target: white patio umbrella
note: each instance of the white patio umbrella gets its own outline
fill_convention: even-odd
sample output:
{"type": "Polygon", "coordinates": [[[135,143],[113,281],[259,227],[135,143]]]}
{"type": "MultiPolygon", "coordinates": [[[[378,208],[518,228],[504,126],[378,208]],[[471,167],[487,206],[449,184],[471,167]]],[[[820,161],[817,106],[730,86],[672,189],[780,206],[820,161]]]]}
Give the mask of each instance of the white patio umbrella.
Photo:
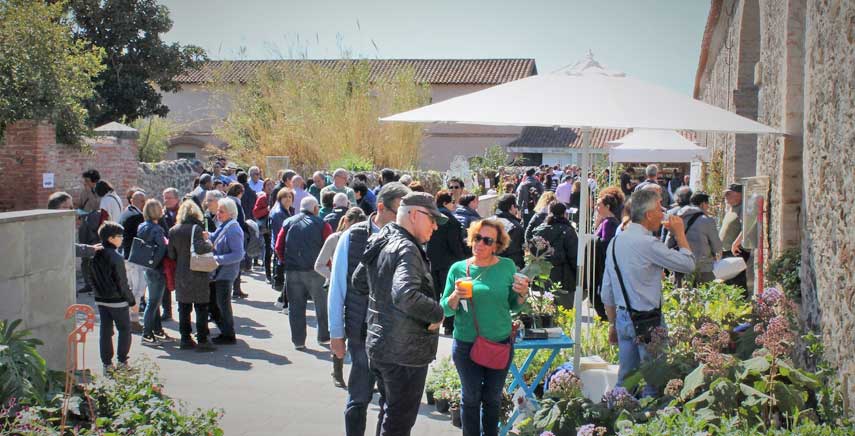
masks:
{"type": "Polygon", "coordinates": [[[709,151],[686,138],[678,132],[671,130],[658,130],[638,129],[617,140],[606,143],[611,147],[609,151],[609,159],[613,162],[648,162],[677,163],[709,160],[709,151]]]}
{"type": "MultiPolygon", "coordinates": [[[[571,67],[548,74],[538,75],[503,84],[383,118],[380,120],[420,123],[443,123],[509,126],[535,126],[581,128],[584,146],[581,150],[581,167],[591,169],[591,129],[596,128],[616,128],[680,130],[750,134],[773,134],[784,133],[765,125],[720,108],[661,87],[628,77],[624,73],[607,70],[594,59],[591,52],[584,59],[571,67]]],[[[582,284],[586,242],[593,238],[588,203],[588,190],[582,189],[580,203],[580,242],[578,252],[578,268],[575,307],[580,308],[582,299],[582,284]]],[[[574,338],[578,343],[581,338],[581,316],[576,316],[574,338]]],[[[574,367],[578,369],[581,353],[579,346],[575,348],[574,367]]]]}

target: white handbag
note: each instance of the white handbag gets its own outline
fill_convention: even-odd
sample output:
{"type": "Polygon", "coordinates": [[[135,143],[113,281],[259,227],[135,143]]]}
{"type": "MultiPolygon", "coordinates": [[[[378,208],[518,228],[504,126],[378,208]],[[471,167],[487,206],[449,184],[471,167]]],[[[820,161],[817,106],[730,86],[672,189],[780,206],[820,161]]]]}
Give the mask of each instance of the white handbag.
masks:
{"type": "Polygon", "coordinates": [[[716,261],[713,267],[713,272],[716,278],[722,280],[728,280],[733,278],[747,269],[747,265],[742,257],[728,257],[716,261]]]}
{"type": "Polygon", "coordinates": [[[211,272],[217,269],[219,266],[214,257],[213,252],[202,254],[197,254],[195,251],[195,230],[196,226],[195,224],[191,230],[191,244],[190,267],[191,271],[204,272],[211,272]]]}

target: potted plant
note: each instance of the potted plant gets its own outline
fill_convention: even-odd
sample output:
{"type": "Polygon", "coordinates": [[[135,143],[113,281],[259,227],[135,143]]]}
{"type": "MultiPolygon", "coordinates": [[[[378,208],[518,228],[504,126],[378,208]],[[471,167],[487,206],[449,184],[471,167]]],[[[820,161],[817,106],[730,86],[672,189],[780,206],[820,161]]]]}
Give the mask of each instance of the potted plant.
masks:
{"type": "Polygon", "coordinates": [[[449,400],[450,412],[452,423],[456,428],[462,428],[461,414],[460,405],[461,399],[461,395],[459,390],[452,392],[451,397],[449,400]]]}
{"type": "Polygon", "coordinates": [[[549,259],[555,251],[543,237],[533,237],[529,243],[529,251],[526,256],[526,266],[519,272],[530,279],[532,286],[530,296],[520,318],[526,328],[545,328],[554,327],[554,316],[556,312],[555,300],[555,293],[566,292],[555,287],[548,278],[553,267],[549,259]]]}
{"type": "Polygon", "coordinates": [[[450,405],[450,400],[452,396],[452,391],[448,388],[443,388],[436,392],[435,393],[435,406],[437,411],[441,413],[448,413],[450,405]]]}

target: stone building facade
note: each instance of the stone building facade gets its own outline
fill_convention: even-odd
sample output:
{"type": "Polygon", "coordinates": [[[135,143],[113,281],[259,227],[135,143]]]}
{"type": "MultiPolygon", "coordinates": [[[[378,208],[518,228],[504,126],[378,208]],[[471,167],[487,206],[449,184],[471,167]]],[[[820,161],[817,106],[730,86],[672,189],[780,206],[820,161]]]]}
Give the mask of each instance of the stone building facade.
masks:
{"type": "Polygon", "coordinates": [[[855,397],[855,229],[855,118],[855,1],[766,0],[713,0],[703,42],[695,88],[695,97],[777,128],[786,135],[700,135],[700,141],[721,158],[725,183],[756,175],[769,177],[770,185],[766,231],[761,240],[772,259],[788,248],[800,249],[802,254],[802,320],[808,326],[822,332],[828,359],[852,380],[849,384],[850,393],[855,397]]]}

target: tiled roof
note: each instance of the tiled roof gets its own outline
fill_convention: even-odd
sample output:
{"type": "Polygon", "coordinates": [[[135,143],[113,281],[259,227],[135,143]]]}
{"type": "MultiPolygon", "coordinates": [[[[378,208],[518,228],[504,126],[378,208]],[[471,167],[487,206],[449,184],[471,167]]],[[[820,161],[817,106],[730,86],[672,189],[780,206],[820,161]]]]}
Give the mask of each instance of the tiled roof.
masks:
{"type": "MultiPolygon", "coordinates": [[[[508,147],[554,148],[583,148],[581,129],[560,128],[556,129],[549,127],[525,127],[518,138],[509,144],[508,147]]],[[[631,129],[592,129],[591,147],[597,149],[609,149],[607,143],[621,138],[631,132],[631,129]]],[[[683,136],[692,141],[696,140],[694,132],[680,131],[683,136]]]]}
{"type": "MultiPolygon", "coordinates": [[[[566,148],[582,148],[582,137],[580,129],[561,128],[557,129],[549,127],[525,127],[522,132],[519,138],[509,144],[508,147],[543,147],[566,148]]],[[[619,139],[629,133],[630,129],[593,129],[591,142],[592,148],[607,148],[606,143],[612,141],[619,139]]]]}
{"type": "MultiPolygon", "coordinates": [[[[392,78],[396,72],[405,67],[413,68],[417,79],[420,83],[437,84],[487,84],[492,85],[504,83],[537,74],[535,59],[376,59],[367,61],[370,67],[372,80],[392,78]]],[[[361,61],[353,60],[332,59],[334,60],[268,60],[246,61],[209,61],[204,63],[201,68],[184,72],[175,78],[179,83],[210,83],[216,79],[231,82],[245,83],[263,66],[288,68],[307,63],[332,68],[344,68],[361,61]]]]}

